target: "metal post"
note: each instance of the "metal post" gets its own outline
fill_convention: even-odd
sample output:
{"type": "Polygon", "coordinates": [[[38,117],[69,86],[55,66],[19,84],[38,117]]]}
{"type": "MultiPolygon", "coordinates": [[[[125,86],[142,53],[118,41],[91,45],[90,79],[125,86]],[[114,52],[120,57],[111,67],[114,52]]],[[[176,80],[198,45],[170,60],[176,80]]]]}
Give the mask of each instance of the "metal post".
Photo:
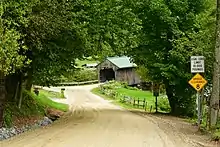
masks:
{"type": "Polygon", "coordinates": [[[198,119],[198,127],[200,128],[202,117],[202,111],[201,104],[202,106],[200,95],[198,90],[197,95],[197,105],[198,119]]]}

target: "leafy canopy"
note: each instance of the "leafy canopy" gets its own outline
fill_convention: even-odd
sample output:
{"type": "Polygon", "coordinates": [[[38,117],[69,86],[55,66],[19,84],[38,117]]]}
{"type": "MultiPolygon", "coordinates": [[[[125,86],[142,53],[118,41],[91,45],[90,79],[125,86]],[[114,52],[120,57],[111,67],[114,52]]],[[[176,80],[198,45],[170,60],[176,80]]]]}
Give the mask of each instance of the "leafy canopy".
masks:
{"type": "Polygon", "coordinates": [[[188,114],[192,112],[194,101],[191,97],[194,91],[188,84],[188,80],[193,76],[190,73],[190,55],[207,55],[209,60],[211,57],[213,35],[213,29],[207,29],[205,25],[209,23],[207,18],[210,14],[210,9],[213,8],[210,1],[202,0],[193,1],[195,0],[140,0],[136,8],[136,12],[141,20],[143,25],[141,43],[139,47],[131,50],[130,54],[138,65],[144,65],[147,69],[147,73],[152,81],[161,82],[165,84],[166,86],[167,93],[172,110],[171,112],[188,114]],[[210,40],[205,39],[207,36],[210,40]]]}

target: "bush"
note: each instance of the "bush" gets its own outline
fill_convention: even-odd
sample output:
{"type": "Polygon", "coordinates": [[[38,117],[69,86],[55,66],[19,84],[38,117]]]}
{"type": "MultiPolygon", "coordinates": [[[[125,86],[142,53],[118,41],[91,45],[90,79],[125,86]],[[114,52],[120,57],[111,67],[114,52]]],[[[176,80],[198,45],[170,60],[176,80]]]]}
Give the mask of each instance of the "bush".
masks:
{"type": "Polygon", "coordinates": [[[78,70],[68,73],[67,75],[62,77],[62,80],[66,82],[83,82],[96,80],[98,79],[98,75],[96,70],[92,69],[78,69],[78,70]]]}
{"type": "Polygon", "coordinates": [[[23,99],[22,104],[20,110],[18,107],[16,103],[14,102],[7,102],[5,107],[4,116],[4,126],[7,127],[12,127],[14,119],[17,118],[27,117],[34,116],[42,116],[44,115],[44,111],[45,107],[40,104],[32,97],[36,96],[25,90],[23,92],[23,99]]]}
{"type": "Polygon", "coordinates": [[[158,98],[158,107],[161,111],[170,112],[171,109],[169,103],[168,99],[165,97],[161,97],[163,98],[158,98]]]}
{"type": "Polygon", "coordinates": [[[107,89],[111,89],[111,90],[123,87],[122,83],[115,81],[111,81],[107,82],[107,83],[102,85],[102,87],[104,90],[107,89]]]}
{"type": "Polygon", "coordinates": [[[4,117],[3,115],[4,119],[4,126],[7,127],[12,127],[13,119],[13,115],[12,110],[9,109],[10,105],[7,104],[4,112],[4,117]]]}

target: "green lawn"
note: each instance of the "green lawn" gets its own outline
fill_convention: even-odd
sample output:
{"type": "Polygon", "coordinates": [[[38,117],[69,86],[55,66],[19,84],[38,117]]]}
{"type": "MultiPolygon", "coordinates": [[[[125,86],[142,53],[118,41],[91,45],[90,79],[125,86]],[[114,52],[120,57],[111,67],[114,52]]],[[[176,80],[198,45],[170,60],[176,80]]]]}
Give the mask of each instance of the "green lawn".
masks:
{"type": "MultiPolygon", "coordinates": [[[[137,100],[137,99],[141,100],[145,99],[146,101],[146,110],[150,112],[151,106],[152,108],[151,112],[155,111],[155,97],[154,97],[152,92],[150,91],[144,91],[136,89],[131,88],[127,88],[123,87],[122,88],[118,88],[110,89],[117,92],[119,94],[115,97],[117,98],[113,98],[102,93],[99,88],[96,88],[92,90],[93,93],[102,97],[106,99],[112,100],[113,102],[114,103],[121,106],[125,108],[134,109],[134,108],[137,109],[137,107],[127,103],[123,103],[119,100],[123,97],[121,96],[127,96],[137,100]]],[[[169,112],[169,104],[168,99],[167,99],[164,97],[166,96],[161,94],[158,98],[158,110],[161,112],[169,112]]],[[[144,108],[139,108],[142,109],[144,108]]]]}
{"type": "MultiPolygon", "coordinates": [[[[151,92],[149,91],[133,90],[125,88],[117,88],[119,89],[115,89],[118,93],[122,95],[131,97],[137,99],[139,98],[140,100],[145,98],[147,103],[147,107],[146,105],[147,110],[150,110],[151,105],[154,109],[155,105],[155,98],[151,92]]],[[[112,102],[126,108],[130,108],[129,109],[133,108],[133,106],[128,104],[122,103],[120,101],[120,97],[118,97],[112,102]]],[[[98,95],[106,99],[111,99],[111,100],[113,99],[105,95],[100,92],[99,88],[96,88],[92,90],[93,93],[98,95]]]]}
{"type": "Polygon", "coordinates": [[[32,96],[31,97],[35,100],[41,105],[45,107],[53,108],[58,110],[65,111],[65,112],[68,111],[69,107],[67,104],[59,103],[55,102],[48,98],[48,96],[47,96],[43,93],[41,93],[37,96],[33,93],[28,94],[32,96]]]}
{"type": "MultiPolygon", "coordinates": [[[[99,88],[95,88],[91,90],[92,93],[97,95],[107,100],[111,100],[113,99],[103,94],[101,94],[99,88]]],[[[113,104],[120,106],[127,109],[134,109],[134,107],[130,105],[124,104],[126,103],[121,103],[120,101],[116,100],[112,101],[113,104]]]]}
{"type": "Polygon", "coordinates": [[[154,105],[155,101],[155,97],[153,96],[152,92],[148,91],[134,90],[129,89],[125,88],[120,88],[115,90],[120,94],[121,94],[134,98],[138,98],[144,100],[142,99],[146,99],[147,105],[150,106],[150,105],[154,105]]]}
{"type": "Polygon", "coordinates": [[[61,93],[57,92],[49,91],[41,89],[39,91],[40,93],[45,95],[46,96],[50,98],[62,98],[61,95],[61,93]]]}
{"type": "Polygon", "coordinates": [[[92,59],[86,59],[84,60],[76,60],[77,66],[79,68],[83,66],[81,65],[87,64],[91,64],[96,63],[98,62],[92,59]]]}

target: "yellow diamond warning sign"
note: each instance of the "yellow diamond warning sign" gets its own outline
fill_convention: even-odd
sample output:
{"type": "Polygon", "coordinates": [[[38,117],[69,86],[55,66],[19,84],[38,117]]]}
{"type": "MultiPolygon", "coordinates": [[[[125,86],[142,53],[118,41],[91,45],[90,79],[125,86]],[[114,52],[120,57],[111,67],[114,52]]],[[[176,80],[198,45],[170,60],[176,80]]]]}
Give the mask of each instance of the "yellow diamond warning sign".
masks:
{"type": "Polygon", "coordinates": [[[198,91],[200,91],[207,83],[207,82],[201,75],[197,73],[189,82],[189,83],[192,87],[198,91]]]}

